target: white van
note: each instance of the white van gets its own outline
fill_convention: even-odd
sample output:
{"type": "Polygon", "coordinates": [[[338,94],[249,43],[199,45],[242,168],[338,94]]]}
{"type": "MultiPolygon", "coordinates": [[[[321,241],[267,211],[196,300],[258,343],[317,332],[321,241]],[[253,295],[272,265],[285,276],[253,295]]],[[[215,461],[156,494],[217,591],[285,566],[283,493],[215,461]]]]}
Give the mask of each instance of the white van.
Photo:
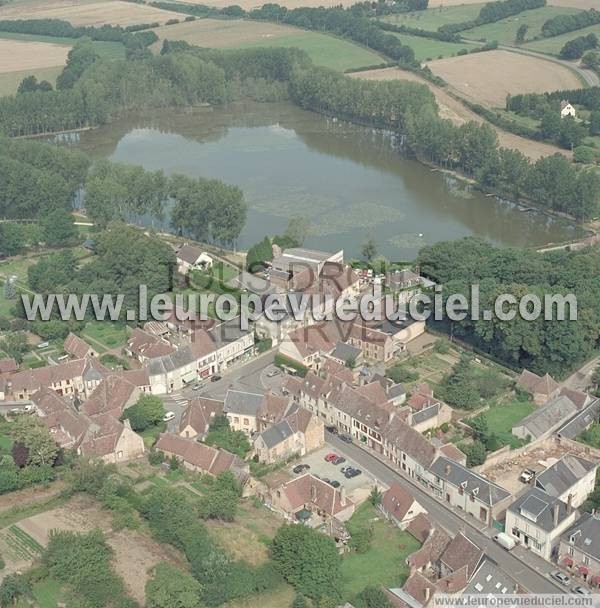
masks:
{"type": "Polygon", "coordinates": [[[516,545],[516,541],[510,536],[503,532],[501,532],[494,536],[494,540],[501,546],[508,551],[512,550],[516,545]]]}

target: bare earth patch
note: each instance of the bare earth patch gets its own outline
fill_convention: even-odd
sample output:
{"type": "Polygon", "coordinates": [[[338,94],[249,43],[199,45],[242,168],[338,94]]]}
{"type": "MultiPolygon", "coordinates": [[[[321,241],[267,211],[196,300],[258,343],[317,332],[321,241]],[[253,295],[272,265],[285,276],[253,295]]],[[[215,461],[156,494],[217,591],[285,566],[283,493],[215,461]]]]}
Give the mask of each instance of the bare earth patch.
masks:
{"type": "Polygon", "coordinates": [[[295,28],[269,23],[241,20],[200,19],[195,21],[160,27],[154,30],[161,40],[165,39],[174,40],[183,40],[191,44],[207,47],[217,48],[230,47],[259,40],[292,35],[302,35],[301,31],[295,28]]]}
{"type": "Polygon", "coordinates": [[[111,527],[111,515],[85,496],[78,496],[63,506],[20,521],[17,525],[43,547],[47,544],[52,529],[80,532],[87,532],[98,527],[105,532],[108,543],[114,551],[113,567],[122,578],[129,594],[143,605],[145,601],[145,586],[155,565],[161,561],[167,561],[178,567],[184,567],[185,560],[174,548],[158,543],[146,534],[133,530],[113,531],[111,527]]]}
{"type": "MultiPolygon", "coordinates": [[[[383,80],[404,79],[422,83],[429,87],[436,99],[441,117],[450,120],[453,124],[460,125],[470,121],[481,123],[486,121],[448,93],[444,88],[436,86],[415,74],[396,68],[385,68],[349,74],[351,77],[372,80],[383,80]]],[[[533,160],[559,152],[567,156],[571,156],[568,152],[552,145],[523,138],[491,125],[497,132],[500,145],[510,149],[517,149],[533,160]]]]}
{"type": "Polygon", "coordinates": [[[38,42],[30,42],[10,40],[0,40],[0,73],[17,72],[27,70],[32,70],[57,66],[61,66],[65,64],[70,47],[54,44],[38,42]]]}
{"type": "Polygon", "coordinates": [[[507,95],[550,91],[563,89],[580,88],[581,84],[576,75],[567,68],[550,61],[539,58],[498,50],[432,61],[428,65],[434,74],[441,77],[463,96],[471,101],[493,107],[504,107],[507,95]]]}
{"type": "Polygon", "coordinates": [[[170,19],[176,19],[183,20],[186,16],[179,13],[166,11],[149,6],[116,0],[110,0],[102,2],[87,2],[83,0],[33,0],[21,2],[12,2],[0,8],[0,19],[61,19],[69,22],[75,26],[97,26],[105,24],[109,24],[125,26],[146,23],[164,23],[170,19]]]}

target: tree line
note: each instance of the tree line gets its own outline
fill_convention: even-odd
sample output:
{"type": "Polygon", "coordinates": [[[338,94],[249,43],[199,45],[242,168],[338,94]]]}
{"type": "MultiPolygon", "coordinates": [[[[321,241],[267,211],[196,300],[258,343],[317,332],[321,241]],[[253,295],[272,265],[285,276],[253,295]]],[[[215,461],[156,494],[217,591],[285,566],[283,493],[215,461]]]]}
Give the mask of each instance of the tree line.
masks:
{"type": "Polygon", "coordinates": [[[448,34],[453,34],[486,24],[493,23],[528,10],[532,10],[546,6],[546,0],[501,0],[494,2],[489,2],[482,7],[476,19],[463,22],[443,25],[438,28],[438,31],[448,34]]]}
{"type": "Polygon", "coordinates": [[[544,37],[553,37],[600,23],[600,11],[591,8],[589,11],[583,11],[571,14],[564,14],[558,15],[546,21],[541,28],[541,32],[544,37]]]}
{"type": "MultiPolygon", "coordinates": [[[[442,242],[424,248],[419,252],[418,262],[424,275],[443,285],[443,297],[460,292],[470,302],[471,297],[470,286],[476,284],[480,286],[481,308],[493,310],[493,303],[498,295],[509,292],[518,298],[525,294],[535,294],[543,298],[543,293],[560,294],[574,293],[578,304],[578,319],[574,321],[545,321],[543,316],[535,321],[526,321],[517,316],[513,321],[505,322],[495,319],[488,321],[466,319],[452,322],[452,331],[455,336],[470,343],[477,349],[492,355],[511,367],[527,368],[539,373],[548,373],[559,376],[572,369],[591,356],[599,345],[600,327],[600,282],[588,280],[600,272],[600,249],[588,248],[577,251],[562,250],[540,253],[533,250],[499,249],[477,238],[470,237],[452,242],[442,242]]],[[[441,327],[449,331],[449,322],[444,322],[441,327]]]]}
{"type": "Polygon", "coordinates": [[[562,59],[573,60],[581,58],[585,52],[594,49],[598,48],[598,39],[595,34],[592,33],[585,36],[580,36],[567,42],[562,48],[559,54],[562,59]]]}

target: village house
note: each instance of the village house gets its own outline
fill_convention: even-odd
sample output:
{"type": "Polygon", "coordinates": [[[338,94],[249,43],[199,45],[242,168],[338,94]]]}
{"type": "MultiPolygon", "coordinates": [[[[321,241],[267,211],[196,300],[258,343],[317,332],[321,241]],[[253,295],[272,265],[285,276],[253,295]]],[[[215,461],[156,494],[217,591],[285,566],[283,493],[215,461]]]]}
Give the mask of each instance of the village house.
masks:
{"type": "Polygon", "coordinates": [[[135,404],[142,392],[135,385],[119,375],[112,374],[103,379],[81,406],[80,410],[87,415],[92,416],[102,414],[108,414],[119,420],[125,409],[135,404]]]}
{"type": "Polygon", "coordinates": [[[443,424],[451,422],[452,416],[452,409],[445,403],[435,397],[432,389],[425,382],[416,386],[407,402],[409,413],[405,421],[416,430],[422,433],[428,430],[438,428],[443,424]]]}
{"type": "Polygon", "coordinates": [[[530,395],[536,405],[543,405],[550,399],[559,394],[560,388],[559,384],[548,374],[541,377],[534,373],[524,369],[518,379],[516,384],[518,388],[530,395]]]}
{"type": "Polygon", "coordinates": [[[570,454],[566,454],[535,477],[535,487],[542,490],[551,496],[558,498],[566,503],[570,502],[571,506],[576,508],[582,505],[590,494],[594,491],[597,470],[599,465],[583,458],[570,454]]]}
{"type": "Polygon", "coordinates": [[[178,267],[178,272],[185,275],[191,270],[197,269],[202,270],[208,270],[212,268],[213,264],[213,258],[207,253],[196,247],[189,245],[184,245],[177,250],[176,255],[178,267]]]}
{"type": "Polygon", "coordinates": [[[174,457],[181,461],[187,469],[209,475],[216,476],[225,471],[231,471],[241,485],[245,484],[249,475],[249,465],[232,453],[203,444],[194,440],[167,433],[162,433],[155,446],[156,450],[161,452],[168,457],[174,457]]]}
{"type": "Polygon", "coordinates": [[[308,522],[315,526],[319,522],[328,522],[332,517],[342,522],[346,521],[353,515],[355,504],[346,497],[343,487],[338,490],[322,480],[310,474],[306,473],[273,489],[268,490],[260,496],[268,508],[280,514],[290,521],[308,522]]]}
{"type": "Polygon", "coordinates": [[[288,413],[284,419],[256,435],[253,441],[254,451],[260,463],[272,464],[295,455],[302,456],[323,446],[325,442],[324,437],[324,424],[322,420],[305,409],[296,406],[291,413],[288,413]]]}
{"type": "Polygon", "coordinates": [[[561,118],[570,117],[576,118],[577,114],[575,109],[572,105],[568,100],[562,100],[560,104],[560,112],[561,118]]]}
{"type": "Polygon", "coordinates": [[[586,430],[595,422],[600,418],[600,399],[590,400],[590,403],[579,411],[562,426],[556,432],[557,437],[573,440],[586,430]]]}
{"type": "Polygon", "coordinates": [[[407,528],[420,514],[427,514],[426,510],[418,503],[410,493],[397,483],[391,485],[389,489],[384,492],[382,496],[379,508],[385,516],[397,526],[403,530],[407,528]]]}
{"type": "Polygon", "coordinates": [[[172,354],[176,349],[167,341],[154,334],[145,331],[139,328],[135,328],[125,344],[124,349],[125,353],[129,356],[136,359],[142,365],[153,359],[172,354]]]}
{"type": "Polygon", "coordinates": [[[574,523],[578,515],[577,511],[572,505],[550,495],[535,486],[520,496],[507,508],[505,526],[506,532],[522,545],[546,560],[550,559],[562,533],[574,523]]]}
{"type": "Polygon", "coordinates": [[[512,428],[512,434],[521,439],[526,440],[535,440],[542,439],[549,436],[552,432],[558,429],[561,425],[578,412],[576,405],[567,397],[563,395],[556,395],[540,407],[524,418],[512,428]]]}
{"type": "Polygon", "coordinates": [[[434,493],[448,504],[465,512],[472,516],[477,520],[485,523],[489,526],[500,519],[511,502],[512,496],[508,491],[457,462],[441,456],[431,466],[430,486],[434,493]]]}
{"type": "Polygon", "coordinates": [[[270,392],[262,394],[233,390],[229,389],[226,394],[224,404],[224,411],[233,430],[242,431],[249,436],[260,432],[281,421],[289,411],[291,404],[289,398],[278,396],[270,392]]]}
{"type": "Polygon", "coordinates": [[[87,397],[110,372],[95,358],[85,358],[39,368],[20,371],[7,377],[6,388],[6,397],[19,401],[29,400],[33,394],[42,388],[50,388],[60,395],[83,399],[87,397]]]}
{"type": "Polygon", "coordinates": [[[89,357],[97,357],[98,353],[83,339],[71,332],[67,336],[64,342],[64,350],[72,359],[83,359],[89,357]]]}
{"type": "Polygon", "coordinates": [[[560,538],[558,550],[558,563],[594,586],[600,586],[600,516],[595,513],[584,513],[582,517],[564,532],[560,538]]]}
{"type": "Polygon", "coordinates": [[[215,417],[223,414],[224,401],[213,399],[205,397],[201,397],[190,401],[182,413],[179,424],[178,433],[181,437],[188,438],[203,439],[206,435],[215,417]]]}
{"type": "Polygon", "coordinates": [[[0,377],[6,374],[10,374],[15,373],[19,370],[19,366],[14,358],[5,358],[0,360],[0,377]]]}

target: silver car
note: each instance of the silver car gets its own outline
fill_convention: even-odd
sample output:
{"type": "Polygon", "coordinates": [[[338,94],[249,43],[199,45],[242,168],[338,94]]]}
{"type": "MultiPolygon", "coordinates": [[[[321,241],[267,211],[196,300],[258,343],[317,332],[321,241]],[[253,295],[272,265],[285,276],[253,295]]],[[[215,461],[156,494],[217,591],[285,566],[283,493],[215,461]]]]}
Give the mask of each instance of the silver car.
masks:
{"type": "Polygon", "coordinates": [[[569,577],[565,574],[559,571],[554,571],[550,573],[550,577],[554,578],[557,581],[561,584],[565,586],[569,585],[570,581],[569,577]]]}

